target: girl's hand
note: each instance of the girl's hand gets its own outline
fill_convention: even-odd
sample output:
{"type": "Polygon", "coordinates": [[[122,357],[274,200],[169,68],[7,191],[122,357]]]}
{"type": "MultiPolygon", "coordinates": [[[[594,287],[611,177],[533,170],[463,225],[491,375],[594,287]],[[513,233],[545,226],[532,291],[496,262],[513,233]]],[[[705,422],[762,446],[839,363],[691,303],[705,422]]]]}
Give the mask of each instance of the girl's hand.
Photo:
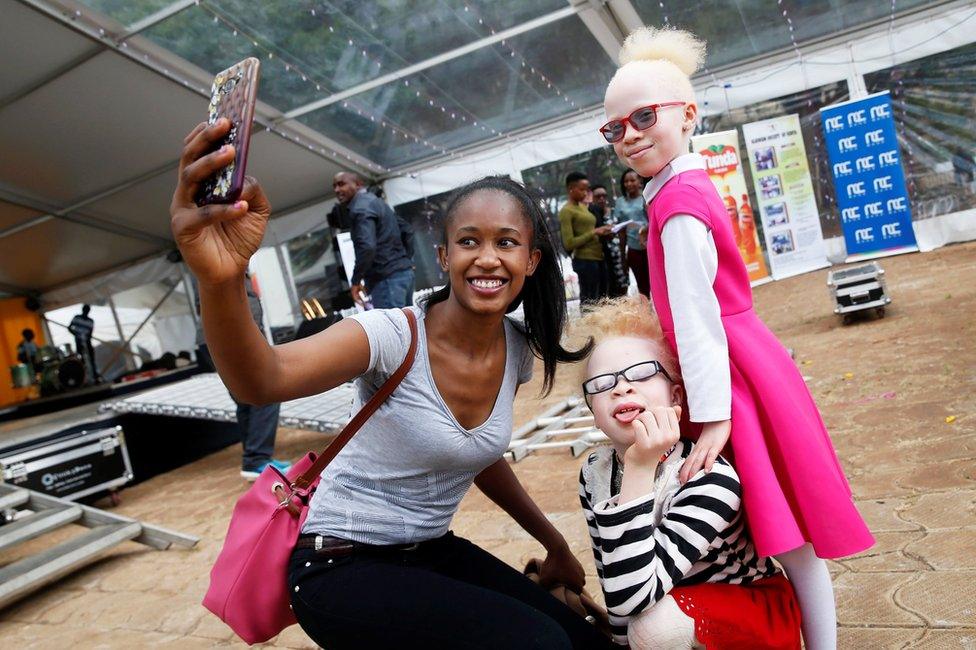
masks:
{"type": "Polygon", "coordinates": [[[172,233],[184,260],[201,283],[218,284],[230,281],[239,282],[246,270],[250,258],[260,246],[271,208],[263,191],[253,178],[247,178],[239,201],[231,205],[213,204],[198,208],[195,201],[200,185],[213,174],[233,161],[235,156],[234,147],[229,145],[207,154],[230,130],[230,121],[222,117],[215,125],[199,124],[184,140],[184,147],[180,161],[178,182],[170,207],[172,233]]]}
{"type": "Polygon", "coordinates": [[[683,484],[704,467],[706,472],[710,472],[716,459],[728,441],[731,429],[730,419],[722,421],[706,423],[703,427],[702,432],[692,452],[685,461],[679,473],[679,481],[683,484]]]}
{"type": "Polygon", "coordinates": [[[643,412],[633,422],[635,437],[634,443],[626,450],[624,460],[625,470],[624,477],[628,470],[635,468],[656,467],[662,457],[679,439],[679,425],[681,410],[680,406],[672,407],[654,407],[643,412]]]}
{"type": "Polygon", "coordinates": [[[548,552],[545,560],[540,568],[540,584],[547,589],[556,584],[562,584],[579,594],[585,585],[585,572],[581,564],[572,553],[567,543],[548,552]]]}

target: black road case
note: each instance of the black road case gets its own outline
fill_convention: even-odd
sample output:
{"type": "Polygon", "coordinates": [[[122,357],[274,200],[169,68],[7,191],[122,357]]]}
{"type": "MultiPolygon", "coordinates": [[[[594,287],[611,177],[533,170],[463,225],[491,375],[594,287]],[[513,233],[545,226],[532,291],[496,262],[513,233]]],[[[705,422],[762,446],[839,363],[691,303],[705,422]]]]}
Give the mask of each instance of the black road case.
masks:
{"type": "Polygon", "coordinates": [[[119,487],[132,480],[133,472],[123,432],[119,425],[100,428],[84,429],[0,450],[0,479],[9,485],[31,489],[58,498],[73,500],[119,487]]]}

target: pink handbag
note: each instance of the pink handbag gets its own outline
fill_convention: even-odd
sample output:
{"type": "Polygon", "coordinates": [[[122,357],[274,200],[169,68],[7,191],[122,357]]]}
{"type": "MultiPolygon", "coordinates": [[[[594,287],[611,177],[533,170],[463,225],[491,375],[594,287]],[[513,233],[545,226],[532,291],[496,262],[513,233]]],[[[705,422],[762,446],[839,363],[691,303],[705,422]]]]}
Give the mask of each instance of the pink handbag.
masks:
{"type": "Polygon", "coordinates": [[[286,476],[272,466],[268,466],[235,506],[223,547],[211,571],[211,582],[202,604],[227,624],[241,639],[250,644],[267,641],[289,626],[297,622],[291,610],[287,584],[287,566],[308,511],[308,503],[318,484],[321,473],[364,423],[398,386],[413,364],[417,343],[417,325],[413,311],[404,309],[411,332],[411,342],[405,360],[318,458],[311,451],[292,467],[286,476]]]}

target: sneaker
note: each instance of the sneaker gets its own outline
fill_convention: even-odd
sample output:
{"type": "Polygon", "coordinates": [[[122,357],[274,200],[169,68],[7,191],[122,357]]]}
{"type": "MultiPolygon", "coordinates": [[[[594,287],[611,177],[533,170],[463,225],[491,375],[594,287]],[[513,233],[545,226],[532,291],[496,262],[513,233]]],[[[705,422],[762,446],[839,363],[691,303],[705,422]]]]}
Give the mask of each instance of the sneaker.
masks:
{"type": "Polygon", "coordinates": [[[242,469],[240,473],[241,477],[248,481],[252,482],[255,481],[268,466],[273,466],[283,474],[285,474],[291,467],[291,463],[274,459],[272,459],[252,469],[242,469]]]}

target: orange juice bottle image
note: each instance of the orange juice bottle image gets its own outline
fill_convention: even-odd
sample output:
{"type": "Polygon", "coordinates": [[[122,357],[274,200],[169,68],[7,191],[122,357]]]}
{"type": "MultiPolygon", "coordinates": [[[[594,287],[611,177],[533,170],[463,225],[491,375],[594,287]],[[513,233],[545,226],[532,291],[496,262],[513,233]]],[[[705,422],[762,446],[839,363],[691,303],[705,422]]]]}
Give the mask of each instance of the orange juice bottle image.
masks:
{"type": "Polygon", "coordinates": [[[723,189],[723,199],[732,227],[735,242],[738,248],[742,249],[742,237],[739,222],[738,210],[736,200],[730,195],[730,187],[726,185],[723,189]]]}
{"type": "Polygon", "coordinates": [[[747,194],[743,194],[739,211],[741,226],[741,235],[747,256],[750,260],[754,260],[756,255],[756,233],[753,209],[751,208],[747,194]]]}

